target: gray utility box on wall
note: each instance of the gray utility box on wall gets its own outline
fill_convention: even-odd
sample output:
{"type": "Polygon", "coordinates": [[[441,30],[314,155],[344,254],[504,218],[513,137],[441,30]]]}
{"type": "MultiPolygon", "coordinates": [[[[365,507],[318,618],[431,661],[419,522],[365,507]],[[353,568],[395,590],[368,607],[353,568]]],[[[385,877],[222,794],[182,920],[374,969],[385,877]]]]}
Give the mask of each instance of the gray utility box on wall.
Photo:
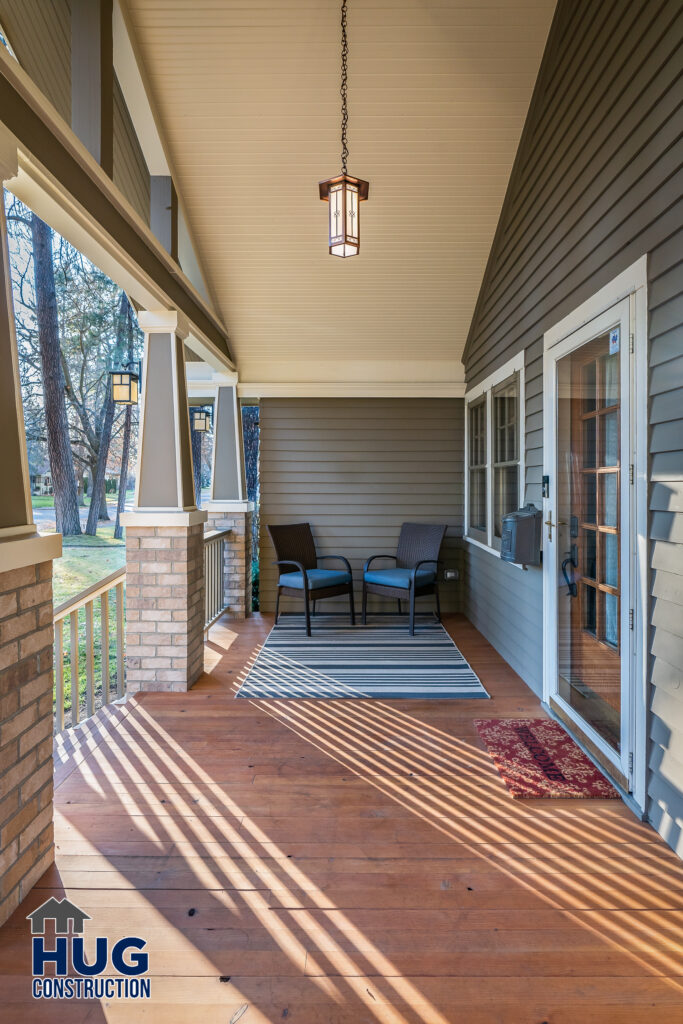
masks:
{"type": "Polygon", "coordinates": [[[501,559],[517,564],[528,565],[540,565],[541,529],[542,512],[532,504],[525,505],[527,506],[502,516],[501,559]]]}

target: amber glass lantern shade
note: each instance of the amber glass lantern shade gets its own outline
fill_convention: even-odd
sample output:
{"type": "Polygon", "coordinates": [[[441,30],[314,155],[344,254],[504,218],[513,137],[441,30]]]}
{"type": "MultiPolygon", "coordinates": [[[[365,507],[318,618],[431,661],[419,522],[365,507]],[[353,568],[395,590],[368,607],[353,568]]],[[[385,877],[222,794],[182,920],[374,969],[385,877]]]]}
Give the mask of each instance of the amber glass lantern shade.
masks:
{"type": "Polygon", "coordinates": [[[110,373],[112,399],[115,404],[126,405],[134,405],[138,403],[139,393],[139,377],[136,373],[126,370],[112,371],[110,373]]]}
{"type": "Polygon", "coordinates": [[[360,202],[368,199],[369,183],[346,174],[341,174],[335,177],[319,183],[320,198],[329,203],[329,253],[343,258],[357,254],[360,247],[360,234],[359,211],[360,202]]]}
{"type": "Polygon", "coordinates": [[[191,421],[192,429],[198,432],[209,432],[211,428],[211,413],[210,409],[199,407],[192,407],[190,411],[191,413],[191,421]]]}

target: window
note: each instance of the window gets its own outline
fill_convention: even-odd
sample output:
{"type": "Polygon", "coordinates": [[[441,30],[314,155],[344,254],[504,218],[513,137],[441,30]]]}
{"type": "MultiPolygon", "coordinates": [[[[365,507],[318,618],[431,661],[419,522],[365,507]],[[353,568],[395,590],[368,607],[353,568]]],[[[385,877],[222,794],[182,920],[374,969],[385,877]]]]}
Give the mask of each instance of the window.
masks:
{"type": "Polygon", "coordinates": [[[486,396],[469,406],[469,526],[471,530],[485,533],[487,520],[487,438],[486,423],[487,417],[486,396]]]}
{"type": "Polygon", "coordinates": [[[492,391],[493,414],[493,483],[494,509],[493,524],[495,537],[500,538],[502,534],[502,515],[519,507],[519,433],[519,374],[515,373],[511,378],[501,384],[492,391]]]}
{"type": "Polygon", "coordinates": [[[523,446],[522,433],[524,418],[524,354],[520,353],[486,380],[474,388],[466,398],[466,537],[493,549],[499,550],[502,531],[502,516],[524,504],[523,446]]]}

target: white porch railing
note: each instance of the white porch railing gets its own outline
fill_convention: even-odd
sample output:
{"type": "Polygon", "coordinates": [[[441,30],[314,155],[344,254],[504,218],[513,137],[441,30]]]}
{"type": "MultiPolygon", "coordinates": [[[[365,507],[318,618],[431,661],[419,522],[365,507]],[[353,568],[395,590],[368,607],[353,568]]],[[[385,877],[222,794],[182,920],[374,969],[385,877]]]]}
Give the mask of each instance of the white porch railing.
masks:
{"type": "Polygon", "coordinates": [[[61,605],[54,610],[55,650],[55,731],[59,732],[94,714],[96,708],[124,695],[124,589],[126,568],[117,570],[61,605]],[[84,660],[84,680],[81,679],[81,656],[84,660]],[[69,620],[68,633],[65,638],[65,622],[69,620]],[[114,679],[111,670],[112,659],[115,663],[114,679]],[[109,601],[113,591],[116,604],[109,601]],[[83,695],[85,708],[80,708],[83,695]]]}
{"type": "Polygon", "coordinates": [[[205,600],[205,636],[213,624],[226,609],[224,572],[225,554],[225,539],[230,534],[230,530],[207,531],[204,535],[205,600]]]}

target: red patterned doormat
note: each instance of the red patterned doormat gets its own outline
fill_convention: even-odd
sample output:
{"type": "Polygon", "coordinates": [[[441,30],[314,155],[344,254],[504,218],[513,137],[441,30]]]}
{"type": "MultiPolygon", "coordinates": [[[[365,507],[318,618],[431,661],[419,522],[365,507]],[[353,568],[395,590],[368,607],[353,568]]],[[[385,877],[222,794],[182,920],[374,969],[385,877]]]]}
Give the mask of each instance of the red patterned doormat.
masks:
{"type": "Polygon", "coordinates": [[[523,719],[509,720],[483,719],[474,723],[511,795],[516,798],[619,798],[618,792],[557,722],[549,719],[523,719]]]}

